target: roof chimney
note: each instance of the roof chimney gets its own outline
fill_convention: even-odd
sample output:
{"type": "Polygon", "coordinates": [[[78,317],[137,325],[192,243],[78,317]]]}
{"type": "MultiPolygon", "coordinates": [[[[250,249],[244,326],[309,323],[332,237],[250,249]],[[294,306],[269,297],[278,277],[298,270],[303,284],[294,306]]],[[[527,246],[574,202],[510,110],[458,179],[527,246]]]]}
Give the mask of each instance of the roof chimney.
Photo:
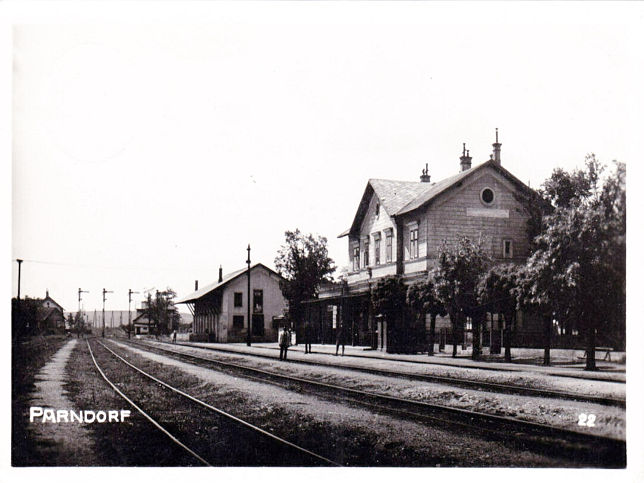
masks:
{"type": "Polygon", "coordinates": [[[222,267],[220,264],[219,271],[218,283],[221,283],[223,280],[223,272],[222,267]]]}
{"type": "Polygon", "coordinates": [[[430,176],[428,173],[428,163],[426,163],[425,169],[422,170],[422,173],[420,177],[420,181],[422,182],[429,183],[430,181],[430,176]]]}
{"type": "Polygon", "coordinates": [[[496,163],[501,164],[501,143],[499,143],[498,136],[498,128],[496,128],[496,142],[492,144],[493,148],[493,158],[496,163]]]}
{"type": "Polygon", "coordinates": [[[466,150],[465,143],[463,143],[463,153],[461,157],[460,158],[460,162],[461,172],[465,171],[471,168],[471,162],[472,158],[469,155],[469,150],[466,150]]]}
{"type": "Polygon", "coordinates": [[[195,289],[193,290],[197,291],[198,289],[198,280],[195,280],[195,289]]]}
{"type": "Polygon", "coordinates": [[[46,298],[49,298],[49,293],[47,288],[46,291],[46,298]]]}

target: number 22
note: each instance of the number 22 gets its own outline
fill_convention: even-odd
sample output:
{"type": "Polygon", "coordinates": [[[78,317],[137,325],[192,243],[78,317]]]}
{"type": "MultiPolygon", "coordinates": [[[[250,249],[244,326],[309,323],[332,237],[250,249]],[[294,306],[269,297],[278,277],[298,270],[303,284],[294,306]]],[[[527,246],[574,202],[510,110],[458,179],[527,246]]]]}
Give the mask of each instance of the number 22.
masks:
{"type": "Polygon", "coordinates": [[[593,427],[595,426],[595,421],[596,417],[594,414],[590,414],[580,413],[579,416],[578,425],[580,426],[593,427]]]}

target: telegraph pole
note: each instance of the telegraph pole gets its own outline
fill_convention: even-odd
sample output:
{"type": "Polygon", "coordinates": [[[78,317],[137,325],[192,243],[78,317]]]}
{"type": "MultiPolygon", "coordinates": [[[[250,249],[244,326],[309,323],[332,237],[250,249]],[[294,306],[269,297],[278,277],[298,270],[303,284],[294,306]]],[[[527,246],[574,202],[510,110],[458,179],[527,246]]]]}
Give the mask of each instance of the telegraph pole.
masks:
{"type": "Polygon", "coordinates": [[[128,291],[128,339],[132,338],[131,337],[131,333],[132,329],[131,324],[132,326],[131,319],[131,310],[130,312],[131,298],[132,294],[137,294],[140,292],[132,291],[130,288],[128,291]]]}
{"type": "Polygon", "coordinates": [[[79,288],[78,291],[78,314],[80,314],[80,327],[76,327],[77,331],[77,335],[79,339],[82,326],[84,325],[82,321],[82,314],[81,307],[82,293],[89,293],[89,291],[84,291],[79,288]]]}
{"type": "Polygon", "coordinates": [[[20,300],[21,277],[21,265],[23,261],[22,259],[17,259],[18,267],[18,283],[17,300],[20,300]]]}
{"type": "Polygon", "coordinates": [[[247,263],[248,267],[247,274],[247,307],[248,323],[247,342],[247,346],[251,346],[251,305],[250,307],[251,301],[251,297],[250,293],[251,287],[251,270],[250,266],[251,262],[250,253],[251,249],[249,243],[247,250],[248,254],[247,263]]]}
{"type": "Polygon", "coordinates": [[[103,294],[102,319],[102,336],[104,339],[105,335],[105,308],[106,294],[109,293],[113,293],[113,291],[107,291],[104,287],[102,292],[103,294]]]}

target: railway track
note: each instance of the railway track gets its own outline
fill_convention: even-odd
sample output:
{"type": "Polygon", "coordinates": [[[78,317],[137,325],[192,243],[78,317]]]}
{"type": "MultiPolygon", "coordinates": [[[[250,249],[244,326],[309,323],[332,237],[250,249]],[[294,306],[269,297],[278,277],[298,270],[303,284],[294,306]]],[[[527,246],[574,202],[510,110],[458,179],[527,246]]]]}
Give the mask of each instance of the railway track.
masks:
{"type": "MultiPolygon", "coordinates": [[[[141,369],[125,359],[97,339],[96,343],[105,349],[117,360],[126,365],[142,377],[181,399],[190,401],[194,407],[216,417],[219,428],[225,425],[230,426],[235,441],[240,443],[242,447],[238,452],[243,452],[246,459],[241,465],[238,459],[234,461],[234,465],[245,466],[285,466],[341,466],[343,465],[307,449],[301,447],[199,399],[161,380],[141,369]]],[[[175,444],[193,457],[196,463],[208,466],[216,466],[231,465],[219,461],[217,465],[204,451],[195,450],[194,436],[180,435],[174,434],[181,431],[170,429],[142,407],[142,403],[137,403],[117,386],[123,386],[123,382],[112,382],[99,364],[89,341],[85,339],[94,364],[99,373],[115,392],[125,400],[145,418],[175,444]]],[[[202,449],[207,445],[201,444],[202,449]]],[[[214,446],[220,446],[217,442],[214,446]]]]}
{"type": "Polygon", "coordinates": [[[374,411],[454,429],[458,429],[501,441],[519,451],[528,449],[540,451],[545,454],[568,457],[581,462],[586,465],[608,468],[623,468],[626,463],[626,444],[622,440],[525,421],[509,417],[488,414],[374,393],[277,373],[230,362],[188,354],[163,347],[158,347],[130,341],[130,345],[142,347],[148,351],[168,354],[177,359],[201,366],[256,379],[325,397],[369,408],[374,411]]]}
{"type": "MultiPolygon", "coordinates": [[[[426,374],[415,374],[382,369],[358,367],[350,365],[334,364],[315,361],[305,361],[298,359],[296,363],[306,365],[328,367],[354,371],[390,377],[403,378],[410,380],[443,384],[448,386],[487,391],[498,393],[568,400],[626,408],[626,399],[610,397],[585,395],[555,390],[540,389],[517,385],[478,381],[473,381],[469,379],[456,378],[426,374]]],[[[240,356],[255,357],[273,360],[278,358],[263,354],[250,354],[237,351],[218,348],[210,348],[185,344],[174,344],[161,341],[156,343],[170,346],[179,345],[186,347],[201,349],[240,356]]]]}

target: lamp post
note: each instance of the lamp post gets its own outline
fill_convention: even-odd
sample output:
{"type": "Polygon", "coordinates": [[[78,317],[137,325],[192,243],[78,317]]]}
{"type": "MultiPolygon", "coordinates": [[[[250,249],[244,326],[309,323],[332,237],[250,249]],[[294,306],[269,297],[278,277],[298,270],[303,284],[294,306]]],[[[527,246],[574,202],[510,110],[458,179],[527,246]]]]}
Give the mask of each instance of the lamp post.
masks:
{"type": "Polygon", "coordinates": [[[132,326],[131,319],[131,309],[130,311],[131,303],[131,295],[134,294],[138,294],[139,292],[128,289],[128,339],[132,338],[131,337],[132,326]]]}
{"type": "Polygon", "coordinates": [[[104,339],[105,335],[105,308],[106,294],[109,293],[113,293],[113,291],[107,291],[104,287],[102,292],[103,296],[102,317],[102,336],[104,339]]]}
{"type": "Polygon", "coordinates": [[[248,254],[247,263],[248,268],[247,273],[247,309],[248,323],[247,342],[247,346],[251,346],[251,326],[252,328],[251,319],[251,298],[250,294],[251,286],[251,274],[250,264],[251,262],[250,253],[251,249],[249,243],[247,249],[248,254]]]}

